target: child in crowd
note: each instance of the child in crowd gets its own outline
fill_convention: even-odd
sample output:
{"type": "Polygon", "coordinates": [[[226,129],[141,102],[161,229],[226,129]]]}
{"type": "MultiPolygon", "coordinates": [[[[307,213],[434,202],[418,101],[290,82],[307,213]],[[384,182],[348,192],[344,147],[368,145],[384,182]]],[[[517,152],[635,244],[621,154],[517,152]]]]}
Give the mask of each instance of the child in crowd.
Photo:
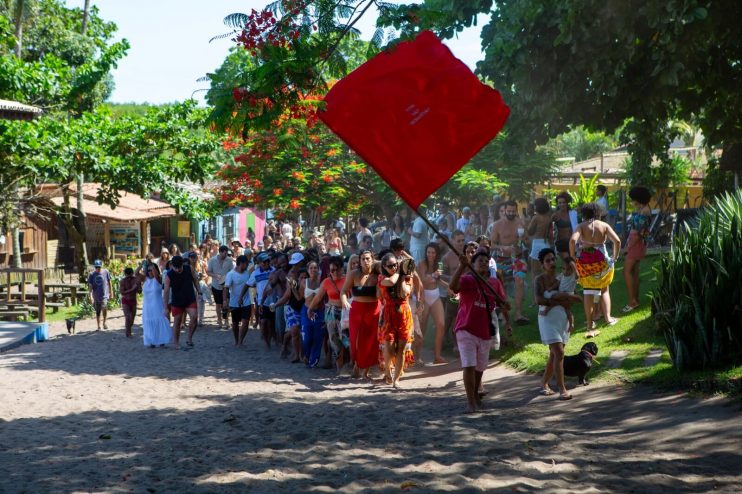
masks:
{"type": "MultiPolygon", "coordinates": [[[[567,257],[562,261],[562,272],[557,276],[558,286],[552,287],[555,289],[545,292],[545,296],[555,301],[571,301],[577,303],[583,302],[579,295],[575,294],[577,279],[575,264],[573,258],[567,257]]],[[[570,307],[565,307],[569,326],[569,331],[571,334],[574,330],[574,317],[570,307]]],[[[554,306],[548,306],[541,309],[546,316],[550,310],[554,306]]]]}

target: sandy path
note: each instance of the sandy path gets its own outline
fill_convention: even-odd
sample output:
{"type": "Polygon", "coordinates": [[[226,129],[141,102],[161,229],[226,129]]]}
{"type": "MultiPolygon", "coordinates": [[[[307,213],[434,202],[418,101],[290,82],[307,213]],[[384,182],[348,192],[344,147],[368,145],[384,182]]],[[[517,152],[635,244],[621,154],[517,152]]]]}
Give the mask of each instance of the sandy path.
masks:
{"type": "MultiPolygon", "coordinates": [[[[538,379],[495,366],[486,372],[489,412],[471,416],[461,415],[463,387],[455,364],[410,372],[404,379],[402,392],[380,384],[333,377],[334,372],[291,365],[259,347],[258,334],[250,331],[246,348],[234,349],[229,332],[206,329],[196,333],[194,350],[145,349],[139,341],[126,340],[120,331],[91,332],[94,323],[83,321],[74,337],[62,333],[62,323],[53,327],[54,338],[47,343],[23,347],[0,355],[0,492],[352,492],[449,491],[477,492],[503,488],[511,492],[738,492],[742,491],[742,418],[740,406],[720,399],[698,400],[678,394],[659,394],[647,389],[597,385],[575,390],[571,403],[535,395],[538,379]]],[[[122,320],[117,315],[109,326],[120,327],[122,320]]]]}

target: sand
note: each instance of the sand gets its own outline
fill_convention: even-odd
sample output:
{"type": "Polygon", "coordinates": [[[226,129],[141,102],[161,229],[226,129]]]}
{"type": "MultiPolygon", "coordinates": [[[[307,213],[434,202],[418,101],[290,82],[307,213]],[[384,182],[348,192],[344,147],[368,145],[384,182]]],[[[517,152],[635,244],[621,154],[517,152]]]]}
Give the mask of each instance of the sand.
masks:
{"type": "MultiPolygon", "coordinates": [[[[257,332],[250,331],[245,348],[233,348],[231,333],[208,327],[198,331],[192,351],[144,348],[140,339],[126,340],[122,330],[94,331],[93,321],[80,321],[75,335],[68,336],[62,324],[53,323],[51,341],[21,347],[0,356],[0,492],[425,492],[438,491],[477,492],[502,490],[508,492],[742,492],[742,417],[739,404],[722,399],[697,399],[678,393],[660,393],[647,388],[596,384],[573,390],[574,398],[570,403],[536,395],[539,379],[495,364],[485,373],[487,412],[464,416],[463,388],[457,363],[414,370],[406,375],[398,392],[381,383],[335,377],[333,371],[307,368],[279,360],[278,352],[263,350],[257,332]]],[[[112,316],[109,327],[121,328],[123,321],[119,311],[112,316]]]]}

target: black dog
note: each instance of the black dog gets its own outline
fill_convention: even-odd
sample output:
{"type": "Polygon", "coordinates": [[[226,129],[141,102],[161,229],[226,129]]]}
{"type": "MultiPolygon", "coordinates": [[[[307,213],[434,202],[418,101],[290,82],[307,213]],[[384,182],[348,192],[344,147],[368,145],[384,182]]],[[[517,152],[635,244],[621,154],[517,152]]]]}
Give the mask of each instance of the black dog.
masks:
{"type": "Polygon", "coordinates": [[[588,385],[589,383],[587,375],[591,368],[596,356],[598,353],[598,348],[596,344],[592,342],[587,342],[581,349],[579,354],[572,356],[565,356],[563,366],[565,376],[577,376],[579,385],[588,385]]]}

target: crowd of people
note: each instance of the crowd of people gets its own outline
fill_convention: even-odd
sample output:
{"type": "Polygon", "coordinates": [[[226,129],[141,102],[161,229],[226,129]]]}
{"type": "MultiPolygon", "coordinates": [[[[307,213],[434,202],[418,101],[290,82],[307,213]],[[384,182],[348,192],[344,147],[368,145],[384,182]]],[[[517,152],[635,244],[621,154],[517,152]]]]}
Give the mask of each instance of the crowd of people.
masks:
{"type": "MultiPolygon", "coordinates": [[[[181,347],[180,331],[185,327],[185,348],[192,349],[197,328],[204,325],[206,307],[214,307],[217,327],[231,330],[235,346],[242,346],[249,329],[259,330],[265,349],[278,348],[282,359],[312,367],[324,367],[368,379],[377,368],[385,382],[397,388],[408,366],[422,363],[422,344],[431,320],[434,333],[432,364],[446,364],[446,348],[451,344],[462,364],[468,412],[479,410],[484,392],[481,383],[491,349],[512,336],[513,326],[530,322],[524,313],[529,272],[533,286],[533,304],[539,305],[538,322],[542,342],[549,346],[549,359],[540,392],[553,395],[549,382],[554,374],[561,399],[569,399],[562,370],[564,347],[575,328],[571,305],[583,302],[587,337],[598,336],[597,321],[613,325],[609,290],[614,264],[621,250],[621,240],[604,219],[608,204],[592,203],[581,206],[579,223],[568,192],[558,194],[554,210],[546,198],[536,198],[525,217],[519,214],[517,202],[510,200],[474,209],[464,206],[458,213],[444,202],[435,214],[401,210],[391,219],[374,223],[362,217],[348,227],[341,219],[303,233],[301,224],[269,221],[265,236],[257,241],[251,229],[246,240],[221,243],[207,235],[200,245],[192,244],[185,253],[176,245],[164,246],[158,258],[149,254],[136,270],[128,269],[119,284],[127,336],[131,337],[139,292],[143,293],[142,320],[143,337],[146,347],[181,347]],[[575,294],[578,282],[584,288],[582,297],[575,294]]],[[[630,303],[621,310],[628,313],[638,305],[638,265],[646,251],[649,191],[637,186],[629,194],[637,210],[632,216],[625,273],[630,303]]],[[[100,327],[112,281],[99,260],[89,280],[100,327]]]]}

